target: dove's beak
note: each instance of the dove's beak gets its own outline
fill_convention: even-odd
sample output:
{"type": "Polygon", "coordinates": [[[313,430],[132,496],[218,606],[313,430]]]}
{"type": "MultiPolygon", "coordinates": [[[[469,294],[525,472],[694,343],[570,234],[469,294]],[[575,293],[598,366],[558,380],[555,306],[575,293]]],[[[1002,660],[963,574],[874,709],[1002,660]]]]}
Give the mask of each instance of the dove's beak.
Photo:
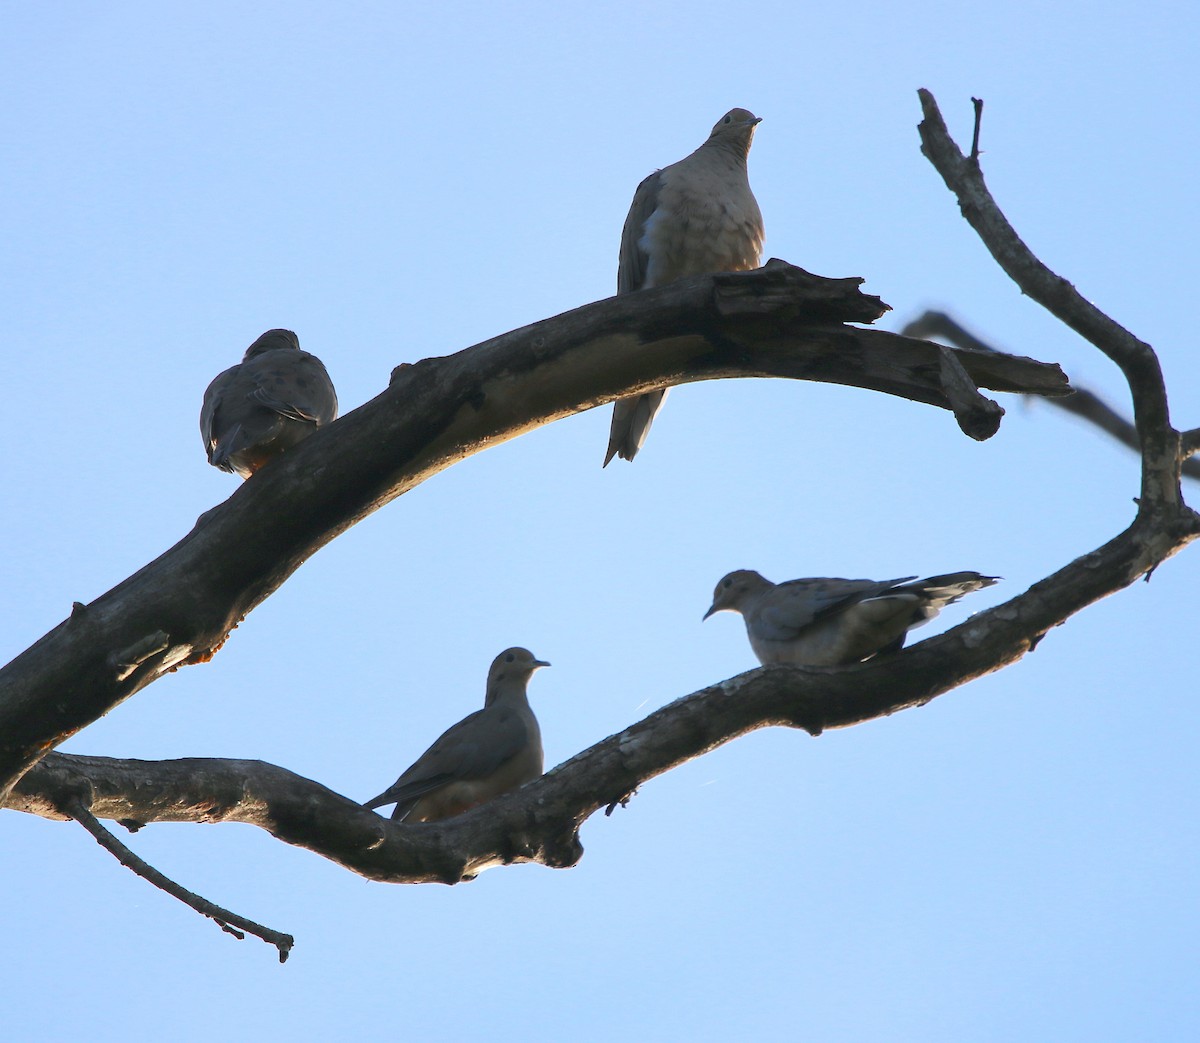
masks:
{"type": "Polygon", "coordinates": [[[711,616],[718,610],[717,606],[714,601],[714,603],[705,613],[702,618],[702,622],[707,620],[711,616]]]}

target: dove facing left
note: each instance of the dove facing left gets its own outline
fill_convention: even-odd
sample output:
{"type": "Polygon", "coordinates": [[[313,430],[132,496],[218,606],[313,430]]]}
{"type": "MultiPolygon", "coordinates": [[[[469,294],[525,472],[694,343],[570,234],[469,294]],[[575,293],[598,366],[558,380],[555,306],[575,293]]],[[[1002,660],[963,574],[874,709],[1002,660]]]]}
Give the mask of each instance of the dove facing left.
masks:
{"type": "Polygon", "coordinates": [[[338,405],[334,387],[322,362],[317,357],[300,349],[296,333],[283,329],[268,330],[246,349],[242,362],[218,374],[205,391],[200,418],[201,434],[210,465],[248,478],[267,463],[336,418],[338,405]]]}
{"type": "Polygon", "coordinates": [[[513,646],[498,655],[489,669],[484,707],[451,727],[386,790],[362,805],[369,809],[395,803],[391,819],[406,822],[429,822],[455,816],[539,777],[543,771],[543,750],[539,725],[527,699],[527,684],[534,671],[551,664],[535,658],[527,649],[513,646]]]}
{"type": "Polygon", "coordinates": [[[872,656],[901,649],[908,631],[932,619],[944,607],[977,590],[995,583],[998,578],[967,571],[919,579],[911,576],[885,581],[832,578],[805,578],[774,584],[753,570],[739,570],[725,575],[715,588],[713,602],[703,618],[726,609],[742,614],[751,646],[760,663],[817,666],[837,666],[861,661],[872,656]]]}

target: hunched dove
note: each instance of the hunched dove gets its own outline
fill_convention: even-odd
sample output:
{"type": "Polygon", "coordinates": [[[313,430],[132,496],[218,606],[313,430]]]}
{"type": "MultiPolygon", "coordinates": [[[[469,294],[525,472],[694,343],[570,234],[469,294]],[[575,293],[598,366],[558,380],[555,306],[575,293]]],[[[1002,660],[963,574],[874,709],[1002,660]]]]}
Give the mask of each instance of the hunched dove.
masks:
{"type": "Polygon", "coordinates": [[[211,465],[247,478],[267,463],[336,418],[338,405],[334,387],[320,359],[300,349],[295,332],[277,328],[264,333],[247,348],[242,362],[220,373],[206,389],[199,422],[205,449],[211,465]]]}

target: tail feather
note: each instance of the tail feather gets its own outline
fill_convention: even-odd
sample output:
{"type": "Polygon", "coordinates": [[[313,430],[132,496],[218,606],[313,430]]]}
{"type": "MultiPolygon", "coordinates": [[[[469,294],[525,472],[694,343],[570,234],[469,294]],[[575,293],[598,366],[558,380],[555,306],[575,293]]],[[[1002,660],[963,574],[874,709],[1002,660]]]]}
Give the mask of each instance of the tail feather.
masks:
{"type": "Polygon", "coordinates": [[[654,419],[667,393],[667,388],[631,398],[615,401],[607,452],[603,466],[607,467],[614,455],[631,462],[644,443],[654,419]]]}

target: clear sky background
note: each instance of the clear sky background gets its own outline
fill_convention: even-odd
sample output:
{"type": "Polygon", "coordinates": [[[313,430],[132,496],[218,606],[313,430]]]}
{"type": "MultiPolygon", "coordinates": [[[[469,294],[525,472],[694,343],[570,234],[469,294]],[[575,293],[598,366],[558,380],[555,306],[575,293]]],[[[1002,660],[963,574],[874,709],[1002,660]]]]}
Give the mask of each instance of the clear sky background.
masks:
{"type": "MultiPolygon", "coordinates": [[[[989,258],[917,146],[918,86],[933,89],[962,145],[969,145],[972,95],[984,98],[984,172],[1003,209],[1042,259],[1161,353],[1178,426],[1200,425],[1194,334],[1198,11],[1194,3],[819,4],[289,3],[4,4],[0,11],[0,307],[4,366],[1,662],[163,551],[238,483],[206,465],[196,423],[203,388],[263,330],[285,325],[326,362],[346,412],[384,389],[393,365],[455,350],[614,292],[619,232],[638,180],[696,148],[720,114],[740,104],[763,116],[749,163],[773,255],[829,277],[856,275],[895,309],[881,324],[896,329],[927,306],[944,307],[997,346],[1053,362],[1124,410],[1129,397],[1113,365],[1022,296],[989,258]]],[[[1193,550],[1051,633],[1027,660],[912,712],[817,738],[762,730],[645,786],[627,809],[584,825],[584,860],[574,871],[512,866],[456,888],[375,885],[247,826],[154,825],[128,839],[139,853],[188,888],[298,939],[286,966],[257,939],[238,942],[120,867],[79,826],[0,814],[3,1025],[11,1039],[413,1039],[1193,1040],[1200,1036],[1195,637],[1198,554],[1193,550]]],[[[521,643],[555,664],[531,682],[552,765],[678,697],[756,665],[736,616],[700,621],[717,578],[742,566],[779,580],[812,574],[885,577],[976,569],[1005,579],[946,612],[928,633],[1011,596],[1127,525],[1138,483],[1134,455],[1049,406],[1002,397],[1009,414],[995,439],[972,443],[946,412],[860,390],[786,381],[724,381],[673,392],[637,462],[601,468],[610,410],[576,416],[468,460],[382,510],[320,552],[238,628],[214,662],[166,677],[63,746],[67,752],[142,758],[261,757],[362,800],[387,786],[444,728],[481,705],[486,667],[501,648],[521,643]]]]}

